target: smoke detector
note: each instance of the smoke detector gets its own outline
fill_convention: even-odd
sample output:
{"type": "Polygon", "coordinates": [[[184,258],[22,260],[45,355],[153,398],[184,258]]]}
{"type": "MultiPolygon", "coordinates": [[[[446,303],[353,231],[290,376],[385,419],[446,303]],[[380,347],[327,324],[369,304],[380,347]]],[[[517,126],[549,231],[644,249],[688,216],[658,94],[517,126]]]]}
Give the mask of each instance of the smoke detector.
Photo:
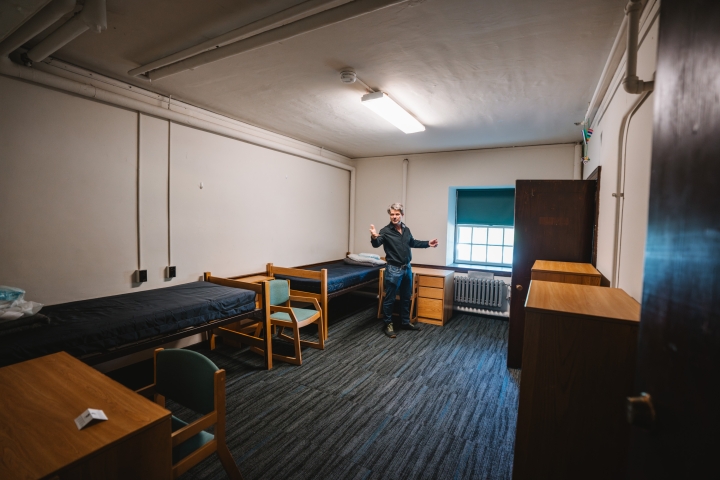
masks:
{"type": "Polygon", "coordinates": [[[348,84],[352,84],[356,82],[357,78],[356,72],[355,72],[351,70],[345,70],[341,72],[340,73],[340,78],[343,83],[348,84]]]}

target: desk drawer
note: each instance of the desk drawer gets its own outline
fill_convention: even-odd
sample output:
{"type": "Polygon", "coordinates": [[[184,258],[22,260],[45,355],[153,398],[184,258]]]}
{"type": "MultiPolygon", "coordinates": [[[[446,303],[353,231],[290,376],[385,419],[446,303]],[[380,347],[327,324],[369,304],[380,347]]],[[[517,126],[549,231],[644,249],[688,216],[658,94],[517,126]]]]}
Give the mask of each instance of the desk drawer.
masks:
{"type": "Polygon", "coordinates": [[[419,287],[419,297],[431,298],[438,299],[444,299],[444,290],[441,288],[419,287]]]}
{"type": "Polygon", "coordinates": [[[443,318],[443,301],[438,299],[422,298],[421,296],[418,300],[418,316],[423,317],[440,320],[444,319],[443,318]]]}
{"type": "Polygon", "coordinates": [[[424,286],[438,288],[443,289],[444,279],[440,277],[433,277],[421,275],[419,279],[419,285],[424,286]]]}

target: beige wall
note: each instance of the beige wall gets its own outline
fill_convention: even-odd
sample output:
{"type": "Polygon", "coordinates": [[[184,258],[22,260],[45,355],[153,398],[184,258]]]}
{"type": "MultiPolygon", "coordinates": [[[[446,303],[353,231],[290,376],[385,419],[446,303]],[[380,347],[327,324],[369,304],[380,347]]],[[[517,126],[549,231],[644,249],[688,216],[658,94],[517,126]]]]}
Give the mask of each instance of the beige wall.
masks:
{"type": "Polygon", "coordinates": [[[176,124],[172,125],[172,140],[168,142],[168,121],[142,115],[140,134],[140,247],[142,267],[148,270],[148,283],[133,285],[131,276],[138,266],[137,213],[138,113],[0,76],[0,262],[0,284],[25,288],[27,299],[51,304],[171,285],[196,280],[207,270],[222,276],[263,270],[266,262],[294,265],[341,258],[347,249],[349,212],[349,172],[340,169],[176,124]],[[168,259],[168,145],[170,149],[171,255],[179,276],[172,281],[162,278],[168,259]]]}
{"type": "Polygon", "coordinates": [[[406,221],[415,238],[423,240],[438,238],[441,244],[437,249],[413,250],[413,262],[441,266],[447,264],[448,224],[448,200],[450,187],[473,186],[514,186],[517,179],[573,179],[574,144],[528,147],[494,149],[357,159],[357,182],[355,248],[359,252],[372,251],[369,239],[369,226],[372,222],[378,228],[388,223],[387,206],[394,201],[400,201],[402,193],[402,164],[404,157],[409,159],[407,192],[406,221]]]}
{"type": "MultiPolygon", "coordinates": [[[[588,150],[590,161],[583,169],[584,178],[602,165],[601,178],[597,267],[614,287],[622,288],[639,302],[642,298],[643,265],[647,225],[652,138],[653,106],[654,97],[652,92],[642,104],[638,104],[640,96],[626,93],[621,84],[626,62],[622,61],[615,74],[592,125],[594,131],[588,150]],[[614,197],[613,193],[622,193],[623,197],[614,197]]],[[[645,31],[638,54],[638,74],[641,79],[650,80],[654,77],[657,43],[658,20],[650,14],[641,32],[645,31]]]]}

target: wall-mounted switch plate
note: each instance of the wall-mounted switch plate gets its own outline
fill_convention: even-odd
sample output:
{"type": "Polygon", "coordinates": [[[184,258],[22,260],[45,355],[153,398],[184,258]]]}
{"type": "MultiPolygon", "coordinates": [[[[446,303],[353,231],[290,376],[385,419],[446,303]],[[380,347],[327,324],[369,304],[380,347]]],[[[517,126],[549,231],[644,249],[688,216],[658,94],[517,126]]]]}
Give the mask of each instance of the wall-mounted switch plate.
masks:
{"type": "Polygon", "coordinates": [[[174,266],[170,266],[166,267],[165,277],[168,278],[172,278],[176,277],[176,267],[174,266]]]}
{"type": "Polygon", "coordinates": [[[136,270],[135,273],[135,282],[138,283],[147,282],[147,270],[136,270]]]}

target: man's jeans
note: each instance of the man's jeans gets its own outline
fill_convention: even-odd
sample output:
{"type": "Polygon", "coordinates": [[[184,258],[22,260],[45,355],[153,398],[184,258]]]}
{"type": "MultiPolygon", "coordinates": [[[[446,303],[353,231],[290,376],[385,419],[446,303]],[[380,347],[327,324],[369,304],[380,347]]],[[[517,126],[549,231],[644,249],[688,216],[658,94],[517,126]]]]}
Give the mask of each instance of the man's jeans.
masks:
{"type": "Polygon", "coordinates": [[[412,292],[412,270],[409,264],[402,267],[399,267],[388,264],[385,269],[384,278],[384,296],[382,309],[383,313],[383,320],[386,325],[392,323],[392,318],[393,306],[398,292],[400,296],[400,315],[402,324],[406,325],[410,323],[410,308],[412,292]]]}

